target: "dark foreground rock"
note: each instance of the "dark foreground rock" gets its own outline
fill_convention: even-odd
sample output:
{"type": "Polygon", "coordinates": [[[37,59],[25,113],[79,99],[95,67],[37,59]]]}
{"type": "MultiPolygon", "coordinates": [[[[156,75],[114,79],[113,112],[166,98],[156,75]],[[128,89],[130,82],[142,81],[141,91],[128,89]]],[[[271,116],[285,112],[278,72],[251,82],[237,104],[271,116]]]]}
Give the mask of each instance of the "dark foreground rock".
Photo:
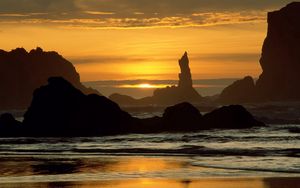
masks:
{"type": "Polygon", "coordinates": [[[74,136],[99,135],[115,134],[124,133],[127,127],[133,119],[129,114],[121,110],[118,105],[105,97],[94,94],[86,95],[74,87],[68,82],[61,78],[55,77],[49,79],[49,84],[41,87],[35,90],[32,103],[31,104],[24,116],[23,126],[26,127],[27,134],[37,135],[74,136]]]}
{"type": "Polygon", "coordinates": [[[268,31],[262,49],[260,64],[263,71],[256,83],[254,89],[250,81],[241,80],[224,89],[220,97],[220,101],[224,103],[232,103],[259,102],[290,101],[299,101],[300,99],[300,53],[300,2],[294,2],[279,10],[268,13],[268,31]]]}
{"type": "Polygon", "coordinates": [[[250,128],[254,126],[263,126],[265,125],[261,122],[256,120],[243,106],[239,105],[232,105],[228,106],[224,106],[204,115],[203,119],[204,123],[207,127],[206,128],[212,127],[220,129],[241,129],[250,128]]]}
{"type": "Polygon", "coordinates": [[[99,94],[97,91],[90,88],[87,88],[81,84],[79,75],[72,64],[56,52],[46,52],[39,48],[34,49],[29,52],[22,48],[18,48],[9,52],[0,50],[0,68],[1,72],[0,77],[0,110],[22,109],[26,109],[29,105],[32,99],[32,95],[34,90],[42,85],[46,84],[49,77],[56,76],[63,77],[84,93],[86,94],[95,93],[99,94]]]}
{"type": "Polygon", "coordinates": [[[22,123],[14,119],[14,118],[11,114],[5,113],[0,116],[0,136],[14,136],[21,135],[22,123]]]}
{"type": "Polygon", "coordinates": [[[22,124],[14,120],[13,116],[6,114],[1,116],[0,121],[1,135],[7,135],[24,136],[95,136],[134,133],[182,132],[187,132],[208,129],[222,128],[225,129],[236,129],[247,128],[255,126],[262,126],[263,124],[255,120],[252,115],[241,106],[233,106],[223,107],[212,112],[202,116],[198,109],[193,106],[189,103],[184,102],[167,108],[162,117],[156,117],[145,119],[141,119],[135,118],[123,110],[114,102],[105,97],[94,94],[86,95],[76,88],[70,83],[64,79],[59,77],[53,77],[48,79],[48,85],[43,86],[35,90],[32,102],[24,116],[24,120],[22,124]]]}
{"type": "Polygon", "coordinates": [[[162,117],[163,121],[163,125],[167,126],[169,131],[170,130],[179,132],[182,131],[189,131],[198,130],[203,127],[202,119],[202,115],[197,108],[192,105],[189,103],[184,102],[167,108],[165,110],[162,117]]]}

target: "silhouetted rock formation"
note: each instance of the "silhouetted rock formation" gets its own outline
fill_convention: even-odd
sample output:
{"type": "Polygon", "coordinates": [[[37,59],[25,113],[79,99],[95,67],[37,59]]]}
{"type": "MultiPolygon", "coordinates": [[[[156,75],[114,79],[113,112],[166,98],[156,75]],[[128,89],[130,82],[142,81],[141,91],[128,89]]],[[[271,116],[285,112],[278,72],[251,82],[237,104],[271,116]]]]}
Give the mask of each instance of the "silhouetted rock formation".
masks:
{"type": "Polygon", "coordinates": [[[12,115],[7,113],[0,115],[0,136],[15,136],[20,134],[21,132],[22,127],[21,126],[21,122],[16,121],[12,115]]]}
{"type": "Polygon", "coordinates": [[[193,87],[191,74],[189,66],[189,61],[188,56],[186,51],[180,60],[179,59],[179,64],[181,71],[179,74],[179,79],[178,86],[173,86],[154,90],[152,97],[147,97],[140,99],[135,99],[131,97],[124,95],[116,94],[112,94],[109,98],[114,101],[121,105],[147,105],[151,104],[162,105],[171,105],[183,102],[200,103],[203,99],[201,96],[193,87]]]}
{"type": "Polygon", "coordinates": [[[179,80],[178,87],[182,89],[188,89],[192,88],[192,78],[189,66],[189,61],[188,56],[186,51],[180,60],[179,59],[179,64],[181,72],[180,74],[179,72],[179,80]]]}
{"type": "Polygon", "coordinates": [[[255,126],[264,126],[264,124],[256,120],[243,106],[237,105],[231,105],[229,106],[224,106],[209,113],[203,116],[204,124],[210,127],[212,127],[222,129],[229,129],[231,128],[236,129],[240,129],[249,128],[255,126]]]}
{"type": "Polygon", "coordinates": [[[268,33],[263,45],[260,63],[263,70],[256,84],[258,99],[265,101],[275,101],[296,100],[300,99],[300,48],[300,2],[294,2],[281,9],[281,10],[268,13],[268,33]]]}
{"type": "Polygon", "coordinates": [[[23,126],[25,127],[29,134],[36,135],[53,136],[51,135],[60,136],[73,136],[96,135],[116,134],[125,132],[128,125],[133,118],[127,113],[121,110],[118,105],[105,97],[94,94],[86,95],[74,87],[68,82],[62,78],[57,77],[49,78],[49,84],[41,87],[35,90],[32,102],[24,116],[23,126]]]}
{"type": "Polygon", "coordinates": [[[300,79],[300,21],[300,2],[293,2],[280,10],[268,13],[268,32],[262,48],[262,55],[260,61],[261,66],[263,71],[256,83],[253,92],[252,89],[252,81],[241,80],[226,88],[219,99],[224,103],[237,103],[253,101],[259,102],[278,101],[287,101],[300,100],[300,87],[299,83],[300,79]]]}
{"type": "Polygon", "coordinates": [[[198,109],[193,106],[189,103],[184,102],[170,107],[166,108],[163,114],[163,125],[169,128],[167,129],[175,132],[199,130],[203,125],[202,124],[202,116],[198,109]]]}
{"type": "Polygon", "coordinates": [[[0,50],[0,70],[2,70],[0,76],[0,110],[15,109],[26,109],[30,103],[34,89],[38,88],[42,85],[47,83],[47,79],[52,76],[62,76],[76,87],[86,93],[98,93],[97,91],[83,86],[80,82],[79,74],[76,71],[73,65],[56,52],[44,52],[41,48],[37,48],[28,52],[22,48],[18,48],[9,52],[0,50]]]}
{"type": "Polygon", "coordinates": [[[142,105],[142,106],[146,105],[153,104],[153,98],[151,97],[145,97],[141,99],[138,99],[138,100],[132,97],[127,95],[124,95],[116,93],[109,96],[109,99],[117,103],[118,104],[122,104],[122,106],[138,106],[142,105]]]}
{"type": "Polygon", "coordinates": [[[193,87],[191,74],[189,66],[189,61],[188,56],[186,51],[180,60],[179,59],[179,64],[181,71],[181,73],[179,73],[179,79],[178,86],[174,86],[160,89],[156,89],[153,94],[153,100],[154,100],[156,104],[169,104],[167,105],[183,102],[199,103],[200,102],[202,98],[200,95],[193,87]]]}
{"type": "Polygon", "coordinates": [[[255,93],[255,84],[253,78],[249,76],[248,76],[244,78],[245,79],[235,81],[234,83],[227,87],[223,90],[219,97],[219,102],[224,103],[236,103],[249,102],[253,101],[253,100],[255,93]]]}
{"type": "Polygon", "coordinates": [[[95,136],[134,133],[182,132],[187,132],[207,129],[224,128],[237,129],[255,126],[262,126],[263,124],[257,121],[241,106],[235,106],[223,107],[212,112],[202,116],[198,109],[188,103],[182,103],[166,108],[163,117],[156,117],[145,119],[134,118],[126,112],[120,109],[118,105],[105,97],[94,94],[86,95],[76,88],[70,83],[64,79],[59,77],[53,77],[48,80],[48,85],[43,86],[35,90],[32,102],[24,116],[24,120],[22,124],[18,122],[9,114],[5,114],[0,117],[0,136],[36,136],[40,137],[45,136],[95,136]]]}

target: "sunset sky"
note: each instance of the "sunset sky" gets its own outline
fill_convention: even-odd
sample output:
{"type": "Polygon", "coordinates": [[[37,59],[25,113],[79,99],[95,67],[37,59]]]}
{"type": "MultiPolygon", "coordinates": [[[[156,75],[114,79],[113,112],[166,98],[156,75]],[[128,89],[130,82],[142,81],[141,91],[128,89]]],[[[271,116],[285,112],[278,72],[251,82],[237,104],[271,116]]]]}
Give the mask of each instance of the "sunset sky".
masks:
{"type": "Polygon", "coordinates": [[[83,81],[118,79],[177,79],[179,69],[177,62],[184,52],[188,50],[194,79],[213,78],[237,78],[249,75],[256,77],[260,74],[259,58],[263,41],[266,35],[267,25],[266,20],[267,12],[281,8],[291,1],[287,0],[0,0],[0,49],[9,50],[19,47],[23,47],[29,50],[38,46],[47,51],[57,51],[73,63],[80,74],[83,81]]]}

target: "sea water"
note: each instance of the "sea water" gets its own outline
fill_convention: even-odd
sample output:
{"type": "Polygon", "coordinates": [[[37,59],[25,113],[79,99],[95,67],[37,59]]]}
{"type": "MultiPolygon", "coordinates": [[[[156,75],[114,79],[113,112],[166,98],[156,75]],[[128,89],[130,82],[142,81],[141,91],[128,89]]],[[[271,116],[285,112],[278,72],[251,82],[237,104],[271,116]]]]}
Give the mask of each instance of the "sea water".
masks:
{"type": "Polygon", "coordinates": [[[267,125],[269,126],[240,130],[209,130],[190,133],[131,134],[127,135],[92,137],[64,138],[0,138],[0,183],[27,182],[53,182],[76,181],[128,180],[138,178],[149,179],[193,179],[213,177],[289,177],[300,175],[300,125],[267,125]]]}

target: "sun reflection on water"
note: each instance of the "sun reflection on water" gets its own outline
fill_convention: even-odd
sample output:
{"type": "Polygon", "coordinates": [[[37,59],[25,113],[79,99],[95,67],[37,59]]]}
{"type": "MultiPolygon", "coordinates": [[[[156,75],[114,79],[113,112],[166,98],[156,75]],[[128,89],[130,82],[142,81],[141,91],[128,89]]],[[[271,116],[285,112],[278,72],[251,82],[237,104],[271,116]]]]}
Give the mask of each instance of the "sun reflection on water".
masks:
{"type": "Polygon", "coordinates": [[[164,88],[169,86],[169,87],[173,86],[169,84],[152,84],[146,83],[142,83],[140,84],[128,84],[120,85],[117,87],[122,88],[134,88],[139,89],[137,88],[144,89],[149,89],[164,88]]]}

